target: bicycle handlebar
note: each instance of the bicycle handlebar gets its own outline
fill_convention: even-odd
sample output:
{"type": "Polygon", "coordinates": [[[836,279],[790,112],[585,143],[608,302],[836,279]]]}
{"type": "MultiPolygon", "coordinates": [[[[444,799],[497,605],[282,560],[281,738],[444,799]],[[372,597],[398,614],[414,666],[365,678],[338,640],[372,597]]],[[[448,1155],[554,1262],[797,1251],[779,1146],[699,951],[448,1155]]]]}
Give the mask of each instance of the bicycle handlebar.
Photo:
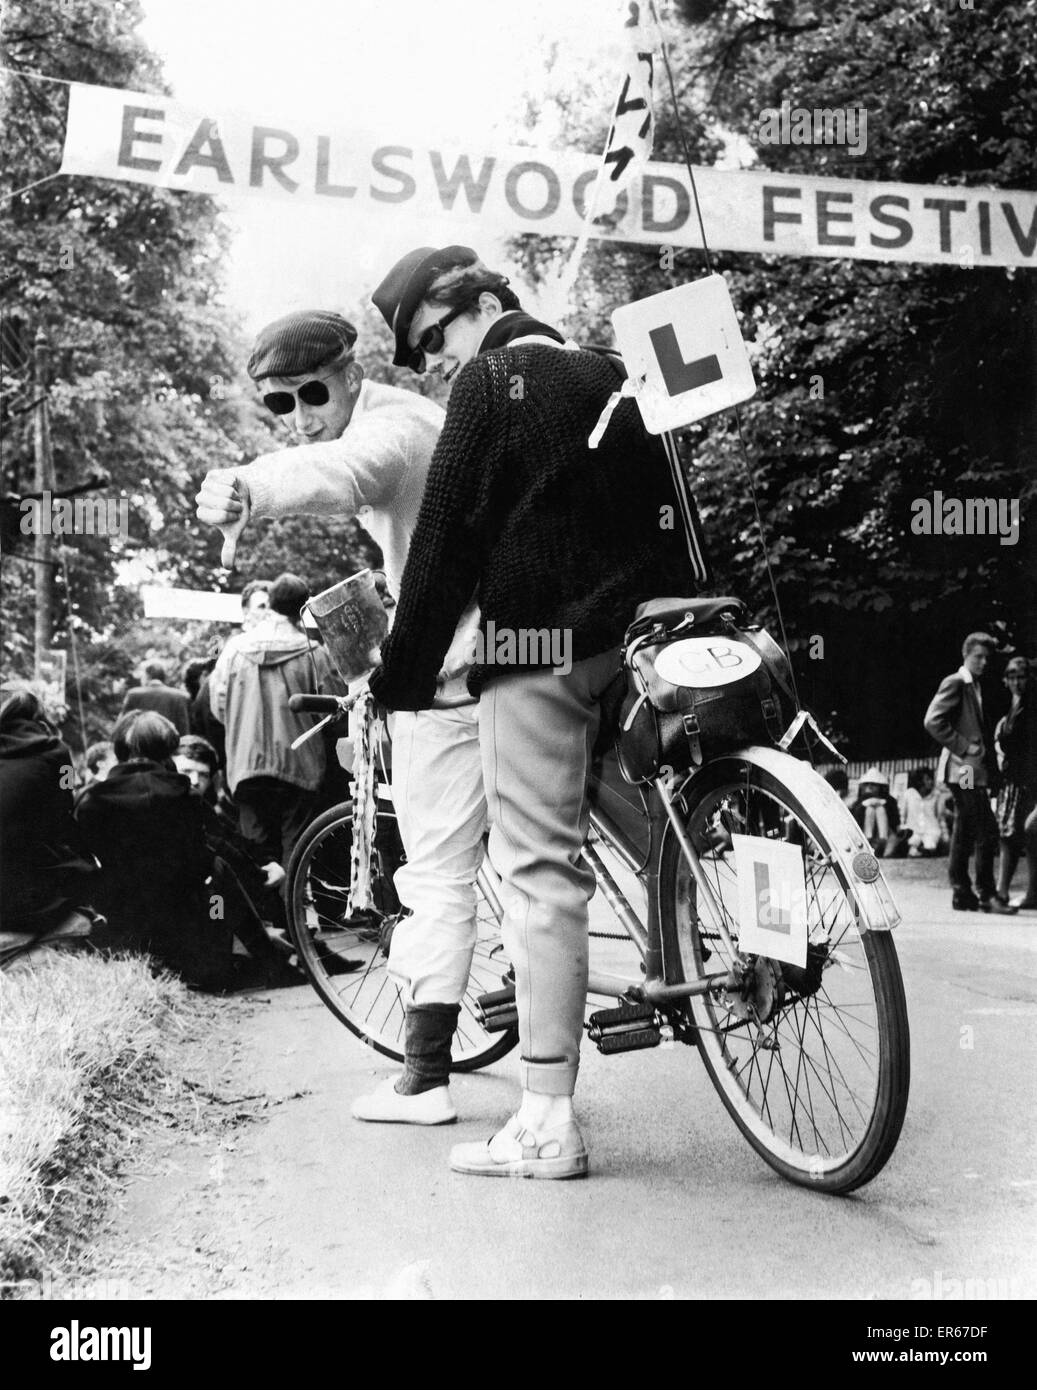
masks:
{"type": "MultiPolygon", "coordinates": [[[[311,713],[327,715],[347,712],[355,701],[356,696],[340,697],[331,695],[309,694],[296,694],[289,697],[289,708],[294,713],[311,713]]],[[[463,696],[453,697],[436,696],[431,708],[439,710],[453,709],[475,704],[476,698],[467,693],[463,696]]]]}
{"type": "Polygon", "coordinates": [[[314,694],[296,694],[289,697],[289,708],[294,713],[309,712],[327,714],[336,712],[339,707],[339,697],[314,694]]]}

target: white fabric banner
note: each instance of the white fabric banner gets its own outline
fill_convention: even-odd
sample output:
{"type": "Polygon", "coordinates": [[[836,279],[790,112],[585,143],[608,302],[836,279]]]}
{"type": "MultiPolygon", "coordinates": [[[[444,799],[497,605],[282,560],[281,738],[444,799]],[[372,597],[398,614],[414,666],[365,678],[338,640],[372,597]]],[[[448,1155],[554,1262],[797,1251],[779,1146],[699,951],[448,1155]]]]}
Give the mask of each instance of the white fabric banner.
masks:
{"type": "MultiPolygon", "coordinates": [[[[468,145],[433,146],[401,138],[392,141],[355,131],[307,128],[290,120],[259,122],[249,116],[187,107],[164,97],[94,86],[72,85],[61,173],[97,176],[217,195],[238,194],[293,201],[332,201],[346,213],[424,219],[450,217],[491,234],[579,235],[588,192],[601,157],[576,151],[513,147],[486,152],[477,137],[468,145]]],[[[1037,192],[918,185],[701,168],[695,172],[710,244],[733,251],[975,266],[1033,266],[1037,260],[1037,192]]],[[[641,178],[619,196],[621,216],[612,229],[593,229],[605,239],[680,247],[700,245],[687,172],[681,165],[650,162],[641,178]]]]}

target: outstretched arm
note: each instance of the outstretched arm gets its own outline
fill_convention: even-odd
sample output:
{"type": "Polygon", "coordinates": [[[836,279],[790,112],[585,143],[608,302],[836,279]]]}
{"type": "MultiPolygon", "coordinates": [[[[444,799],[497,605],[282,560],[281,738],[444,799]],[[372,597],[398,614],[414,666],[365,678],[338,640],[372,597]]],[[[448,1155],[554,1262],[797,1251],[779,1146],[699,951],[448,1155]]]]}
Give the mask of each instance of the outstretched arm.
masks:
{"type": "Polygon", "coordinates": [[[233,567],[238,540],[252,517],[282,517],[302,514],[353,517],[363,506],[388,506],[399,491],[409,467],[413,444],[405,421],[387,421],[381,411],[357,420],[338,440],[278,450],[241,467],[209,470],[196,497],[198,520],[219,527],[225,536],[220,562],[227,568],[233,567]]]}

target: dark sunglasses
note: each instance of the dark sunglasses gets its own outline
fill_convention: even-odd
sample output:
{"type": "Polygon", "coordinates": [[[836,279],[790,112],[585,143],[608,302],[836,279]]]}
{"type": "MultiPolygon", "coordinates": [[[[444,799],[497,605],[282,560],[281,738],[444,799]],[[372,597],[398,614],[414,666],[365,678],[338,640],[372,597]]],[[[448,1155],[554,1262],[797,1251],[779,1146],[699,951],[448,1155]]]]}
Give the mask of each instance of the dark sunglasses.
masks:
{"type": "Polygon", "coordinates": [[[315,407],[326,405],[330,399],[330,393],[325,381],[315,379],[305,382],[296,392],[280,391],[268,393],[263,396],[264,405],[275,415],[287,415],[296,409],[296,395],[304,404],[315,407]]]}
{"type": "Polygon", "coordinates": [[[415,346],[411,351],[410,364],[413,370],[420,372],[425,371],[425,355],[441,352],[445,342],[444,328],[472,307],[472,301],[467,301],[425,329],[419,337],[415,346]]]}

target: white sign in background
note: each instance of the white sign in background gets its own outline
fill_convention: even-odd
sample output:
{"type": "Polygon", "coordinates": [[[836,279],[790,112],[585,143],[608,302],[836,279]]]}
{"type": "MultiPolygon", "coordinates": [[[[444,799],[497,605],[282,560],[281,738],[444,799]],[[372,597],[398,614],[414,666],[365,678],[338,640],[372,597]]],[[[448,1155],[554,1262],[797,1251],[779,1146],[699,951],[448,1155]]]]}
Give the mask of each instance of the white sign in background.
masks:
{"type": "Polygon", "coordinates": [[[738,946],[743,951],[805,967],[807,962],[808,920],[803,852],[801,848],[784,842],[733,834],[739,916],[738,923],[738,946]]]}
{"type": "Polygon", "coordinates": [[[617,343],[632,382],[645,378],[635,395],[647,430],[657,435],[719,412],[750,398],[757,388],[730,294],[722,275],[714,274],[616,309],[611,316],[617,343]]]}
{"type": "Polygon", "coordinates": [[[146,585],[141,590],[145,618],[168,618],[184,620],[223,622],[237,624],[242,622],[241,598],[239,594],[235,594],[146,585]]]}
{"type": "MultiPolygon", "coordinates": [[[[431,147],[407,134],[309,128],[293,119],[188,107],[162,96],[74,83],[71,87],[61,174],[111,178],[221,196],[239,195],[334,206],[345,216],[389,215],[416,223],[447,217],[490,234],[578,235],[601,158],[578,151],[512,146],[488,151],[478,143],[431,147]]],[[[703,168],[695,172],[710,244],[730,250],[885,261],[1032,267],[1037,264],[1037,192],[976,187],[930,186],[703,168]]],[[[615,217],[594,233],[618,241],[691,248],[701,244],[687,170],[681,165],[649,161],[641,178],[621,193],[615,217]]]]}

